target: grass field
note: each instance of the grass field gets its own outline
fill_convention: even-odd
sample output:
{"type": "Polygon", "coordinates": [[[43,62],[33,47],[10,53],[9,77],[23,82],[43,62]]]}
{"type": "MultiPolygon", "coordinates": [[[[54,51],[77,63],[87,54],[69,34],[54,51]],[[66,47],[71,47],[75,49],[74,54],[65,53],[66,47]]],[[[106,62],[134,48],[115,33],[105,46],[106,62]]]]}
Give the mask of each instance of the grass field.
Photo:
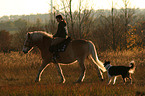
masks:
{"type": "Polygon", "coordinates": [[[98,55],[101,61],[110,60],[112,65],[124,65],[128,66],[130,61],[133,60],[135,61],[137,67],[134,74],[132,76],[133,80],[133,84],[131,86],[129,83],[129,79],[125,86],[124,84],[123,86],[123,81],[121,77],[117,79],[116,84],[107,86],[108,76],[107,78],[107,73],[104,73],[104,81],[100,81],[100,79],[99,79],[96,71],[92,65],[86,63],[87,69],[86,74],[86,78],[85,78],[83,83],[79,83],[79,84],[74,83],[78,78],[80,74],[80,69],[78,64],[75,64],[67,66],[62,66],[62,68],[64,75],[66,79],[66,83],[64,84],[59,84],[60,78],[54,65],[52,64],[46,68],[39,83],[35,83],[35,78],[37,74],[39,68],[41,64],[41,58],[39,54],[34,54],[30,53],[26,55],[22,54],[23,53],[14,52],[3,54],[5,53],[0,53],[0,96],[116,96],[140,96],[145,95],[145,61],[143,56],[145,55],[145,50],[135,50],[133,51],[111,52],[105,51],[107,52],[99,52],[98,55]]]}

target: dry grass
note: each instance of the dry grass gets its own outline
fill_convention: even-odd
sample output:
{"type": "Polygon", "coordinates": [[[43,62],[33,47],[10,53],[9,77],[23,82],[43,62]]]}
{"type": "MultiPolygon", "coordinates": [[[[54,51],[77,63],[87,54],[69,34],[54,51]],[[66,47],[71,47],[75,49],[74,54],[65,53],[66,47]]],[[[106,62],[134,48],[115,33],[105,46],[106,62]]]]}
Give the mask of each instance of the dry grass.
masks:
{"type": "Polygon", "coordinates": [[[144,54],[145,56],[144,50],[138,51],[140,50],[134,50],[134,51],[112,52],[108,52],[108,51],[101,53],[98,54],[101,61],[110,60],[113,66],[114,65],[124,65],[128,66],[129,62],[133,59],[136,63],[137,68],[135,72],[132,76],[133,80],[133,84],[131,86],[128,81],[127,84],[123,86],[123,82],[120,77],[119,79],[118,77],[116,84],[114,86],[112,85],[107,86],[108,76],[107,78],[107,73],[104,73],[105,80],[103,82],[99,80],[98,76],[96,71],[91,64],[87,64],[87,70],[86,77],[83,83],[78,84],[72,83],[77,80],[80,74],[80,69],[78,64],[76,64],[68,66],[62,66],[63,71],[66,79],[67,80],[65,84],[59,84],[60,77],[59,76],[56,69],[52,64],[46,68],[46,69],[42,75],[42,77],[41,82],[37,83],[34,82],[36,76],[40,65],[41,63],[41,59],[39,55],[32,54],[28,54],[26,55],[16,52],[8,53],[4,55],[3,53],[0,53],[0,96],[102,96],[106,95],[111,96],[117,95],[128,96],[141,95],[145,94],[145,71],[144,73],[145,65],[145,61],[143,57],[144,54]]]}

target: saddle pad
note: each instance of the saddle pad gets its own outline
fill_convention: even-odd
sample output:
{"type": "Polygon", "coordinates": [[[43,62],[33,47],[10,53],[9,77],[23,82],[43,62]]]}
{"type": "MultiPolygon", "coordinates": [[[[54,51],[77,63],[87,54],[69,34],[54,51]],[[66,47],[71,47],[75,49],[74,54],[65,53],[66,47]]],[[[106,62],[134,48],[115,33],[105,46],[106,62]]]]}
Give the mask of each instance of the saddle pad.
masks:
{"type": "Polygon", "coordinates": [[[53,53],[54,52],[64,52],[66,49],[71,40],[71,37],[68,37],[67,39],[60,43],[56,45],[50,46],[49,51],[53,53]]]}

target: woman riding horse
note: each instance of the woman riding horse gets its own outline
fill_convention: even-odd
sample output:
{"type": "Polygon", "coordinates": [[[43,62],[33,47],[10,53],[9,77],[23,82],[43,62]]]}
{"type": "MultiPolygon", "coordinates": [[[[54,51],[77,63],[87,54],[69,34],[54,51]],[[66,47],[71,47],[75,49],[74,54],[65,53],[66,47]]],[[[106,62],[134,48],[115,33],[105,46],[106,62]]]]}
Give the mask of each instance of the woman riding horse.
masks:
{"type": "Polygon", "coordinates": [[[61,78],[61,83],[65,83],[65,79],[60,65],[67,65],[72,64],[77,61],[80,66],[81,70],[81,73],[79,79],[78,78],[77,82],[83,82],[83,79],[84,81],[86,71],[85,60],[88,60],[90,63],[91,64],[95,65],[96,70],[97,70],[98,75],[102,81],[103,79],[103,73],[101,73],[106,71],[106,70],[103,64],[99,59],[97,55],[96,47],[95,46],[92,41],[88,40],[72,40],[68,45],[68,46],[64,52],[61,52],[59,53],[60,57],[55,59],[57,59],[57,62],[54,62],[54,60],[52,60],[53,56],[52,52],[49,51],[49,49],[51,45],[53,38],[54,37],[50,34],[45,32],[39,31],[35,31],[37,32],[28,32],[26,36],[26,39],[24,43],[23,50],[24,53],[28,53],[29,52],[36,46],[38,47],[41,53],[42,61],[42,63],[39,70],[35,81],[38,82],[41,80],[41,76],[43,72],[47,66],[53,63],[56,67],[59,74],[61,78]]]}

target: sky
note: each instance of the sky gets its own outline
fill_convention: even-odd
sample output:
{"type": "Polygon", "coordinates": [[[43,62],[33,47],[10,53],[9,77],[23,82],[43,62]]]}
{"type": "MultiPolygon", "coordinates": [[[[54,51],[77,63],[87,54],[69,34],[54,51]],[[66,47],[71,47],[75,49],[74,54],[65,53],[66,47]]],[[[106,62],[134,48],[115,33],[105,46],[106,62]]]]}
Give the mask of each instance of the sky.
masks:
{"type": "MultiPolygon", "coordinates": [[[[51,0],[0,0],[0,17],[2,16],[9,15],[7,16],[12,15],[21,15],[38,14],[49,13],[51,9],[50,4],[51,4],[51,0]]],[[[92,8],[96,10],[99,9],[111,9],[112,1],[112,0],[82,0],[83,1],[87,1],[88,5],[88,8],[92,8]]],[[[131,4],[130,6],[133,8],[138,8],[142,9],[143,7],[145,10],[145,0],[130,0],[131,4]]],[[[122,0],[113,0],[116,8],[122,8],[123,6],[122,0]]],[[[71,9],[76,10],[77,6],[76,2],[80,0],[72,0],[72,4],[73,8],[71,9]]],[[[58,0],[53,0],[53,5],[57,6],[61,6],[60,1],[58,0]]]]}

